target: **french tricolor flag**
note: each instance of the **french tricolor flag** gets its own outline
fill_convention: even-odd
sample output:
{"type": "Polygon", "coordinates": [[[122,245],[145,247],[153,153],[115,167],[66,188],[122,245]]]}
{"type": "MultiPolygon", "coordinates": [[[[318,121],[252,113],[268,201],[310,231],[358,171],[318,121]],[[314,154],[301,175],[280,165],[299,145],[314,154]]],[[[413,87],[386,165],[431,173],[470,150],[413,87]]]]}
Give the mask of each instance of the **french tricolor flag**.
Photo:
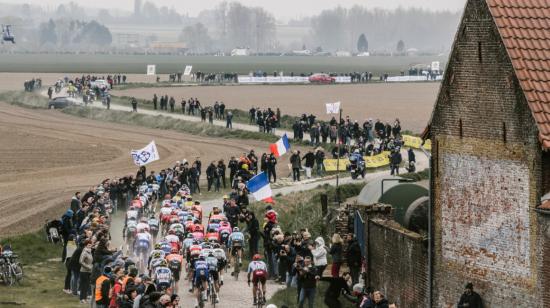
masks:
{"type": "Polygon", "coordinates": [[[272,203],[274,202],[272,198],[272,192],[267,174],[264,172],[262,172],[252,178],[248,181],[247,186],[248,191],[252,194],[257,201],[263,201],[268,203],[272,203]]]}
{"type": "Polygon", "coordinates": [[[270,147],[270,151],[277,157],[279,157],[283,155],[287,152],[289,151],[290,147],[289,141],[287,136],[288,135],[284,134],[281,139],[278,140],[275,144],[271,144],[270,147]]]}

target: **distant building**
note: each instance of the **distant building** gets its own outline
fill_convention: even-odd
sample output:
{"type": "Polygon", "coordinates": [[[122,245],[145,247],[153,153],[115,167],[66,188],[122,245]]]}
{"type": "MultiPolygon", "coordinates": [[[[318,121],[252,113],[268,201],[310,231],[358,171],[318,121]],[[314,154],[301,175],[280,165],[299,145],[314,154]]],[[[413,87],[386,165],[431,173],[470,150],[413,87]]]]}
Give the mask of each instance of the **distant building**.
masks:
{"type": "Polygon", "coordinates": [[[310,56],[312,55],[312,51],[308,49],[304,49],[302,50],[296,50],[292,51],[292,55],[303,56],[310,56]]]}
{"type": "Polygon", "coordinates": [[[348,51],[338,51],[334,54],[338,57],[351,57],[351,53],[348,51]]]}
{"type": "Polygon", "coordinates": [[[550,191],[550,2],[526,0],[468,0],[460,24],[428,129],[424,136],[432,139],[432,191],[434,247],[433,252],[432,307],[446,307],[455,306],[467,282],[471,282],[484,301],[484,307],[550,307],[550,202],[541,203],[541,197],[550,191]]]}
{"type": "Polygon", "coordinates": [[[159,53],[180,54],[186,53],[187,49],[187,45],[181,42],[153,42],[149,44],[149,51],[159,53]]]}

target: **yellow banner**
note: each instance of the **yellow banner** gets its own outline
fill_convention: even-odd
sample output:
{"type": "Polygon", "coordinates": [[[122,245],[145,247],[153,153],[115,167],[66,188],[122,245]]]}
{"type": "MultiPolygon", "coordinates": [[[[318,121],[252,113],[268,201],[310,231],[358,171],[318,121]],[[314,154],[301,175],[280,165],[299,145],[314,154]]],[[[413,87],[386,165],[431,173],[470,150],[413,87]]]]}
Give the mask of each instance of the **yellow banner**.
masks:
{"type": "Polygon", "coordinates": [[[367,168],[376,168],[389,165],[390,161],[388,156],[390,153],[389,151],[385,151],[380,154],[372,156],[364,156],[367,168]]]}
{"type": "MultiPolygon", "coordinates": [[[[405,147],[412,147],[410,148],[420,149],[420,148],[422,144],[422,139],[418,137],[407,135],[403,135],[403,139],[405,147]]],[[[427,150],[431,150],[431,140],[427,139],[423,147],[427,150]]]]}
{"type": "MultiPolygon", "coordinates": [[[[388,150],[380,154],[372,156],[363,156],[366,164],[366,168],[377,168],[389,165],[389,159],[388,155],[391,153],[388,150]]],[[[323,163],[326,171],[337,171],[337,159],[325,159],[323,163]]],[[[340,162],[339,171],[345,171],[350,163],[348,158],[341,158],[340,162]]]]}
{"type": "MultiPolygon", "coordinates": [[[[323,162],[326,171],[336,171],[338,170],[337,165],[338,159],[325,159],[323,162]]],[[[341,171],[345,171],[350,162],[347,158],[341,158],[339,161],[339,170],[341,171]]]]}

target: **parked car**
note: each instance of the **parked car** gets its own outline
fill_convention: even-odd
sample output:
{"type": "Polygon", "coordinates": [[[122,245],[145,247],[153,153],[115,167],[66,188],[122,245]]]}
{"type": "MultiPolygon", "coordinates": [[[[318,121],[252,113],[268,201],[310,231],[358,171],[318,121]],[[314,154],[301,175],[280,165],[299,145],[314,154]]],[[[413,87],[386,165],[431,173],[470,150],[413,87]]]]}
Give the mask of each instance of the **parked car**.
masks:
{"type": "Polygon", "coordinates": [[[72,101],[67,97],[57,97],[48,102],[48,108],[51,109],[61,109],[70,106],[74,105],[74,102],[72,101]]]}
{"type": "Polygon", "coordinates": [[[327,74],[315,74],[309,77],[309,81],[310,83],[327,84],[335,83],[336,79],[327,74]]]}

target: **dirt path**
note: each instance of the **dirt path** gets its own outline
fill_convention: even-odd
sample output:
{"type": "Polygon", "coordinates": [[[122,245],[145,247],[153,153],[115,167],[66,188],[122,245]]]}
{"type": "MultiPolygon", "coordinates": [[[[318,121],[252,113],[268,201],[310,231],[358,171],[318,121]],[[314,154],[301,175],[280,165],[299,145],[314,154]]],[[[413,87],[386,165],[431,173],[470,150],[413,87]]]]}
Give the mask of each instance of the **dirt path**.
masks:
{"type": "Polygon", "coordinates": [[[269,148],[267,143],[252,141],[240,141],[200,137],[171,131],[149,129],[94,121],[69,116],[56,111],[42,110],[31,110],[0,103],[0,134],[2,138],[0,157],[4,158],[0,164],[0,214],[0,236],[14,235],[40,228],[45,219],[59,217],[68,206],[70,197],[77,190],[82,191],[104,179],[135,173],[136,168],[130,160],[129,151],[143,146],[152,140],[156,141],[162,159],[148,166],[148,170],[159,170],[185,158],[189,160],[199,156],[204,163],[222,158],[226,160],[231,156],[253,149],[261,153],[269,148]]]}

